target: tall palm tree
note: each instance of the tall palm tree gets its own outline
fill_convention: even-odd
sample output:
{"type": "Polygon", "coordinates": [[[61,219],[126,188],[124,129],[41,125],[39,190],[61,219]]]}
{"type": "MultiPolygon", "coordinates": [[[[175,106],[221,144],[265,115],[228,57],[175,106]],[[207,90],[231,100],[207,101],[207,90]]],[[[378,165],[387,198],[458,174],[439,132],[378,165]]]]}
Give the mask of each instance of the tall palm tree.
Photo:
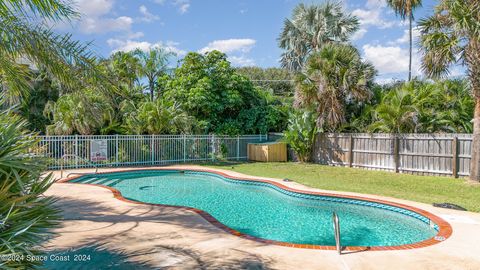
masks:
{"type": "Polygon", "coordinates": [[[345,109],[348,102],[355,101],[365,101],[371,94],[369,88],[375,74],[375,68],[369,63],[362,61],[358,51],[353,47],[349,45],[333,44],[327,44],[318,52],[312,54],[307,61],[305,71],[297,76],[296,81],[296,85],[295,102],[297,107],[314,107],[318,114],[317,123],[318,127],[323,130],[327,129],[334,130],[345,122],[345,109]]]}
{"type": "MultiPolygon", "coordinates": [[[[157,82],[158,78],[166,74],[168,69],[169,58],[174,55],[172,52],[169,52],[164,49],[159,47],[156,47],[146,52],[140,49],[136,49],[133,54],[138,60],[140,65],[139,72],[139,77],[145,77],[148,81],[148,88],[150,93],[150,97],[153,102],[154,99],[155,91],[157,87],[157,82]]],[[[161,96],[161,92],[159,88],[158,96],[161,96]]]]}
{"type": "Polygon", "coordinates": [[[69,6],[67,1],[59,0],[27,0],[23,1],[13,0],[2,0],[0,4],[0,49],[0,89],[9,99],[14,101],[18,96],[28,94],[29,66],[42,67],[52,76],[66,86],[78,85],[82,80],[78,76],[80,71],[91,77],[95,77],[94,67],[95,57],[88,51],[88,44],[83,44],[71,39],[71,35],[55,34],[46,24],[69,20],[79,15],[69,6]]]}
{"type": "Polygon", "coordinates": [[[412,59],[413,41],[413,37],[412,32],[413,28],[412,24],[414,19],[413,12],[416,8],[422,7],[422,0],[387,0],[387,4],[394,10],[396,14],[400,16],[404,20],[408,18],[409,22],[409,64],[408,81],[411,81],[412,75],[412,59]]]}
{"type": "Polygon", "coordinates": [[[472,153],[470,173],[470,178],[480,182],[480,23],[480,2],[476,1],[452,0],[441,0],[435,10],[434,15],[426,19],[421,20],[419,24],[421,33],[421,42],[423,54],[422,59],[422,69],[431,77],[441,77],[447,75],[451,64],[458,63],[466,66],[468,71],[468,75],[474,97],[476,102],[473,121],[474,125],[473,134],[472,153]]]}
{"type": "Polygon", "coordinates": [[[359,23],[357,18],[345,12],[340,2],[332,2],[328,1],[320,5],[310,5],[300,4],[296,6],[290,19],[285,19],[283,30],[278,39],[280,48],[286,50],[282,53],[281,60],[281,66],[292,71],[299,71],[302,67],[310,53],[317,51],[325,44],[336,42],[343,42],[348,41],[352,34],[357,31],[359,27],[359,23]]]}

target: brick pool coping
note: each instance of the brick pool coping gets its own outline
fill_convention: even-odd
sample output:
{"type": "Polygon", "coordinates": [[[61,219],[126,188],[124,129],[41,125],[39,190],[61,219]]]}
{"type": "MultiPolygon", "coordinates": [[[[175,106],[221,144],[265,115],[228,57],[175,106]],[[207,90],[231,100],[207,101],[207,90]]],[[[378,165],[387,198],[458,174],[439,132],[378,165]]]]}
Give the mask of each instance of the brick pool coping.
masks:
{"type": "MultiPolygon", "coordinates": [[[[343,247],[343,251],[375,251],[398,250],[404,250],[413,249],[431,246],[447,240],[452,234],[453,230],[450,224],[441,218],[427,211],[404,204],[377,199],[358,196],[302,190],[289,187],[275,181],[249,176],[249,179],[242,178],[237,176],[231,175],[225,172],[212,169],[194,168],[196,169],[168,167],[166,168],[140,168],[99,172],[96,174],[104,174],[128,172],[143,171],[170,171],[175,170],[182,171],[205,172],[219,175],[232,180],[258,182],[270,184],[287,191],[303,194],[330,197],[352,199],[383,204],[408,210],[428,218],[438,226],[438,233],[433,237],[417,243],[394,246],[377,246],[373,247],[357,246],[351,246],[343,247]]],[[[57,183],[77,184],[86,185],[104,188],[110,190],[116,199],[129,203],[146,205],[167,207],[191,211],[199,215],[211,224],[220,229],[226,232],[239,237],[261,243],[287,247],[322,250],[336,250],[336,246],[329,246],[305,244],[297,244],[260,238],[245,234],[231,228],[225,225],[208,213],[202,210],[196,208],[190,207],[161,204],[147,203],[129,199],[123,197],[120,191],[114,188],[98,184],[78,183],[69,182],[75,179],[88,175],[95,175],[93,174],[83,174],[58,180],[57,183]]]]}

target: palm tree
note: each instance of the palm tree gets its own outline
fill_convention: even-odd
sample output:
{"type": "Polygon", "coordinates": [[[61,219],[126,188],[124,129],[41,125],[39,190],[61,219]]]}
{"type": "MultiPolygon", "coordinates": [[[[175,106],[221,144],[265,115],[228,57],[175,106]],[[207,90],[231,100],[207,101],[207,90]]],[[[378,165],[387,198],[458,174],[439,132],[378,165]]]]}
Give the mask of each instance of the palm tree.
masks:
{"type": "Polygon", "coordinates": [[[356,17],[346,13],[343,9],[342,4],[338,2],[327,2],[320,5],[314,5],[308,6],[302,3],[296,6],[293,11],[292,18],[285,20],[283,30],[278,39],[280,48],[285,50],[281,57],[281,66],[292,71],[299,71],[302,67],[311,52],[319,51],[323,45],[334,42],[343,42],[348,41],[352,34],[357,31],[359,27],[359,23],[356,17]]]}
{"type": "MultiPolygon", "coordinates": [[[[174,55],[172,52],[169,52],[164,49],[159,47],[156,47],[147,52],[140,49],[136,49],[132,54],[138,59],[140,66],[138,70],[140,77],[146,77],[148,81],[148,87],[150,94],[151,101],[155,100],[154,99],[155,91],[157,87],[157,82],[158,78],[166,74],[168,70],[168,62],[170,57],[174,55]]],[[[159,88],[158,96],[161,96],[161,92],[159,88]]]]}
{"type": "Polygon", "coordinates": [[[412,73],[412,49],[413,45],[412,30],[413,18],[414,20],[413,11],[418,8],[422,6],[422,0],[387,0],[387,4],[394,10],[396,14],[400,16],[404,21],[407,17],[409,21],[409,66],[408,81],[411,81],[412,73]]]}
{"type": "Polygon", "coordinates": [[[419,116],[420,112],[414,101],[415,95],[411,92],[412,88],[405,87],[401,87],[388,93],[383,98],[381,103],[374,107],[372,113],[374,122],[367,127],[368,132],[402,133],[411,133],[418,132],[420,127],[419,116]]]}
{"type": "Polygon", "coordinates": [[[364,101],[371,95],[369,87],[374,77],[375,73],[374,67],[369,63],[362,61],[358,51],[353,47],[349,45],[331,44],[327,44],[318,52],[312,54],[307,61],[305,71],[297,76],[296,81],[297,88],[295,94],[295,102],[297,107],[314,107],[318,114],[317,123],[318,127],[324,130],[328,129],[333,130],[345,122],[345,108],[348,103],[354,101],[364,101]]]}
{"type": "Polygon", "coordinates": [[[51,31],[46,22],[54,23],[60,21],[66,21],[78,15],[64,0],[27,0],[23,1],[11,0],[5,0],[0,3],[0,46],[0,91],[4,93],[9,100],[16,102],[19,96],[28,94],[28,82],[30,78],[29,66],[41,67],[46,70],[48,74],[66,86],[78,85],[82,80],[78,77],[80,71],[89,77],[96,77],[94,66],[95,58],[88,50],[88,46],[71,39],[71,35],[56,34],[51,31]]]}
{"type": "Polygon", "coordinates": [[[421,20],[419,24],[421,33],[422,57],[422,67],[428,76],[436,78],[448,75],[451,64],[458,63],[465,65],[468,70],[468,75],[474,97],[476,102],[473,121],[474,125],[473,134],[472,153],[470,173],[470,178],[480,182],[480,23],[480,2],[476,1],[452,0],[442,0],[436,8],[434,15],[426,19],[421,20]]]}
{"type": "Polygon", "coordinates": [[[47,126],[46,133],[50,135],[66,135],[77,134],[88,135],[95,134],[101,127],[105,125],[108,120],[112,120],[113,116],[112,109],[109,103],[101,96],[89,90],[86,90],[82,92],[77,92],[61,96],[55,103],[49,102],[45,108],[45,115],[49,117],[52,123],[51,125],[47,126]]]}

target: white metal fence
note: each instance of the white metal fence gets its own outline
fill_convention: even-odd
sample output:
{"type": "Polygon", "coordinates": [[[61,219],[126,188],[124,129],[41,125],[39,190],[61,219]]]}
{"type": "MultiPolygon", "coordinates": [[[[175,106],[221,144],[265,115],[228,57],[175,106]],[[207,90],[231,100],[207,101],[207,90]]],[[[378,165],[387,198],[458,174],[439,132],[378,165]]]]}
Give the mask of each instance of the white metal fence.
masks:
{"type": "Polygon", "coordinates": [[[206,161],[219,159],[232,160],[245,160],[247,156],[247,144],[267,141],[267,135],[258,135],[227,136],[207,135],[100,135],[46,136],[40,136],[39,147],[34,152],[49,159],[49,169],[59,169],[62,165],[66,168],[84,168],[96,166],[121,166],[162,165],[176,163],[206,161]]]}

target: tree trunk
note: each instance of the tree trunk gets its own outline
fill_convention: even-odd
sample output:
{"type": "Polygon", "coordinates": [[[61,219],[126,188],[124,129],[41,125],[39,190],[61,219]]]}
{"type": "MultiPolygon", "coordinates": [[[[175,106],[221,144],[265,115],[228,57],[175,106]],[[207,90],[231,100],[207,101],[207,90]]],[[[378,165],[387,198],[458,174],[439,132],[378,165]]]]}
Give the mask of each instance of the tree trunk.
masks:
{"type": "Polygon", "coordinates": [[[412,46],[413,48],[412,27],[413,16],[412,12],[410,12],[409,17],[409,66],[408,77],[408,81],[411,81],[412,73],[412,46]]]}
{"type": "Polygon", "coordinates": [[[154,101],[154,81],[152,80],[149,82],[150,94],[151,101],[154,101]]]}
{"type": "Polygon", "coordinates": [[[475,97],[476,102],[474,116],[474,125],[473,136],[472,151],[472,155],[470,167],[470,180],[480,181],[480,95],[475,97]]]}

